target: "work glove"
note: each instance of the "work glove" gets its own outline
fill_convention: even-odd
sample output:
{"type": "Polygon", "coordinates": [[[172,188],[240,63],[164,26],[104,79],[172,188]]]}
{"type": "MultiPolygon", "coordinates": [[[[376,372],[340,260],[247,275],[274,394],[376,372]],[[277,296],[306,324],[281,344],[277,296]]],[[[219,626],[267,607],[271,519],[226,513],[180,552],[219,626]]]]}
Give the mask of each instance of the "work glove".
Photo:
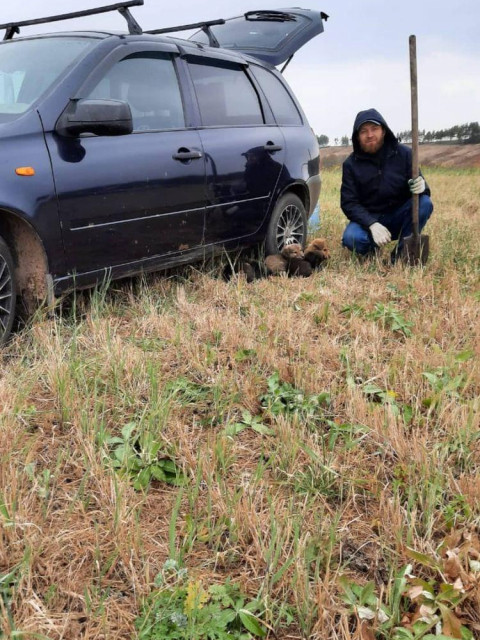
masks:
{"type": "Polygon", "coordinates": [[[423,177],[421,176],[416,177],[418,178],[408,180],[408,184],[411,192],[413,194],[418,195],[424,192],[425,190],[425,181],[423,177]]]}
{"type": "Polygon", "coordinates": [[[391,241],[391,234],[389,230],[384,226],[380,223],[376,222],[369,227],[373,240],[376,245],[380,247],[386,244],[391,241]]]}

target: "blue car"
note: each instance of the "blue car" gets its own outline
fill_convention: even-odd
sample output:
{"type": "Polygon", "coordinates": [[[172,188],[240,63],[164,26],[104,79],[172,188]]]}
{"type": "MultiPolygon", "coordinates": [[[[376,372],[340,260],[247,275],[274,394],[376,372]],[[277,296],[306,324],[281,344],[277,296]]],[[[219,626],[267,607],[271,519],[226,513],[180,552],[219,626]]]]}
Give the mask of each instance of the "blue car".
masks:
{"type": "Polygon", "coordinates": [[[326,14],[300,9],[253,11],[232,19],[143,32],[129,9],[144,0],[132,0],[102,8],[3,25],[6,37],[0,45],[0,134],[1,156],[0,208],[0,343],[7,341],[19,302],[28,310],[73,289],[93,286],[98,282],[192,262],[221,251],[263,244],[267,253],[276,253],[289,241],[305,243],[308,219],[318,200],[320,189],[318,144],[303,111],[276,66],[288,63],[297,49],[322,31],[326,14]],[[128,32],[60,32],[24,37],[18,35],[23,26],[110,11],[119,11],[127,20],[128,32]],[[173,37],[167,32],[199,29],[189,40],[173,37]]]}

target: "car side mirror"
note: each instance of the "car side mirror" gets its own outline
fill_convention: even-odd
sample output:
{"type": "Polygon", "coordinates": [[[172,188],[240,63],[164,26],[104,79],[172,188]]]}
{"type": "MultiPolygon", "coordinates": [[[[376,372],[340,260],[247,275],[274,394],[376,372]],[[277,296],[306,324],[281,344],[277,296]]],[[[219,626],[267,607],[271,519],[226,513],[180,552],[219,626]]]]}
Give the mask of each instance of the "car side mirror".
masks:
{"type": "Polygon", "coordinates": [[[133,130],[132,114],[128,103],[120,100],[100,99],[72,99],[57,122],[56,130],[60,135],[77,136],[83,133],[89,133],[101,136],[113,136],[130,134],[133,130]]]}

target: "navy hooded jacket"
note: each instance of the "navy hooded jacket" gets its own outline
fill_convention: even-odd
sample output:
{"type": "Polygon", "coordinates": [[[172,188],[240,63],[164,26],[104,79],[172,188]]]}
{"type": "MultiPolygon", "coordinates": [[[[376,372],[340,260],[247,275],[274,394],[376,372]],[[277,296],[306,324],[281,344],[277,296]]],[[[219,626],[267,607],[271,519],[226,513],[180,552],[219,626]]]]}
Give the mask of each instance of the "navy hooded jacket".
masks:
{"type": "MultiPolygon", "coordinates": [[[[374,109],[369,109],[359,112],[355,120],[352,137],[353,151],[343,164],[343,171],[341,191],[341,207],[348,219],[366,227],[376,222],[387,222],[387,217],[412,197],[407,181],[412,177],[412,152],[410,147],[400,144],[380,113],[374,109]],[[384,145],[375,155],[362,152],[358,137],[358,128],[367,121],[378,121],[385,129],[384,145]]],[[[427,184],[424,194],[431,195],[427,184]]]]}

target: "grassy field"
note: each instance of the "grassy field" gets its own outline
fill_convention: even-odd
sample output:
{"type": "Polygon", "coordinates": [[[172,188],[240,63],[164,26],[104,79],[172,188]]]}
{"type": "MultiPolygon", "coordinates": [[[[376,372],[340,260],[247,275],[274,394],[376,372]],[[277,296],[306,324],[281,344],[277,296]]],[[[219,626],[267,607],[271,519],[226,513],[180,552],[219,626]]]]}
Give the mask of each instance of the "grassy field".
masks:
{"type": "Polygon", "coordinates": [[[240,277],[223,282],[218,265],[184,269],[173,275],[113,284],[109,289],[67,300],[52,319],[41,313],[3,350],[0,384],[0,612],[3,638],[193,640],[265,637],[283,639],[416,639],[433,637],[480,638],[480,170],[427,169],[436,211],[424,231],[430,234],[431,256],[426,269],[384,266],[382,259],[361,262],[341,249],[340,239],[345,220],[339,208],[340,171],[324,171],[321,235],[327,238],[333,255],[326,268],[307,279],[269,278],[249,284],[240,277]]]}

